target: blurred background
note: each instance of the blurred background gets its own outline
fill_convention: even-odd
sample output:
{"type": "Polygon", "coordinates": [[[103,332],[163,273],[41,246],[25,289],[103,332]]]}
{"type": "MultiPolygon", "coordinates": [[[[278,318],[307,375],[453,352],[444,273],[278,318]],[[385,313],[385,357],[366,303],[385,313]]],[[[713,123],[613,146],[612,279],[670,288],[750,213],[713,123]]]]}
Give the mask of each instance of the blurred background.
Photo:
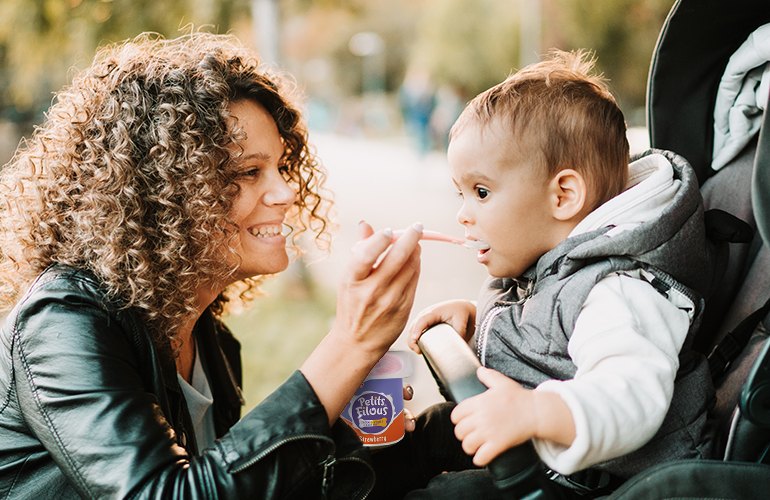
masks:
{"type": "MultiPolygon", "coordinates": [[[[20,139],[41,122],[55,91],[67,84],[76,69],[87,67],[97,46],[151,31],[171,37],[194,30],[232,33],[259,52],[265,63],[293,75],[304,96],[303,105],[311,132],[311,140],[328,171],[327,186],[336,194],[335,239],[329,255],[311,251],[264,287],[266,293],[247,310],[225,318],[244,346],[244,392],[250,409],[294,371],[328,329],[334,315],[335,289],[359,220],[365,219],[377,228],[401,228],[420,220],[427,228],[461,236],[462,230],[453,217],[460,206],[450,182],[444,154],[447,132],[466,101],[520,67],[536,61],[550,48],[593,50],[627,118],[632,153],[647,147],[644,106],[647,76],[654,45],[673,0],[256,0],[1,0],[0,5],[0,166],[10,159],[20,139]]],[[[441,243],[423,243],[423,266],[414,312],[436,302],[456,297],[474,298],[486,272],[470,250],[441,243]]],[[[414,355],[411,381],[417,392],[409,406],[416,412],[440,398],[422,360],[414,355]]],[[[406,349],[402,338],[393,347],[406,349]]]]}

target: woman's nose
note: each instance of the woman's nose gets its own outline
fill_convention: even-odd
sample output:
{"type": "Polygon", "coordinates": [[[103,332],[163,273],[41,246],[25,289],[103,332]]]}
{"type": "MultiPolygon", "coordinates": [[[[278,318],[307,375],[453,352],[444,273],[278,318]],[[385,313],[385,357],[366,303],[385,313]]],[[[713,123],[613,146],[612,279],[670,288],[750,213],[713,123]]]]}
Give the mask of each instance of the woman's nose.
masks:
{"type": "Polygon", "coordinates": [[[269,205],[289,205],[293,204],[296,198],[297,194],[294,188],[290,186],[286,180],[281,176],[279,174],[271,185],[269,190],[265,193],[264,198],[265,203],[269,205]]]}

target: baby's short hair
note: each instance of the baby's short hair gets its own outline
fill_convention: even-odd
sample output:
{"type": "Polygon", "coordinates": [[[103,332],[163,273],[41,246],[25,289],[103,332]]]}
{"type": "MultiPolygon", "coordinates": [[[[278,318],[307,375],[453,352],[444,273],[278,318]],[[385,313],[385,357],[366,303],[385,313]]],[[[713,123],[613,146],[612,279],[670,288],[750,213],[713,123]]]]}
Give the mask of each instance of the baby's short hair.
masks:
{"type": "Polygon", "coordinates": [[[589,202],[594,208],[623,191],[626,182],[629,151],[624,117],[602,76],[593,73],[595,58],[586,51],[567,52],[553,49],[546,59],[517,71],[500,83],[476,96],[467,106],[453,127],[450,137],[472,124],[487,126],[493,122],[509,130],[517,154],[534,160],[550,178],[563,169],[571,168],[584,175],[590,191],[589,202]]]}

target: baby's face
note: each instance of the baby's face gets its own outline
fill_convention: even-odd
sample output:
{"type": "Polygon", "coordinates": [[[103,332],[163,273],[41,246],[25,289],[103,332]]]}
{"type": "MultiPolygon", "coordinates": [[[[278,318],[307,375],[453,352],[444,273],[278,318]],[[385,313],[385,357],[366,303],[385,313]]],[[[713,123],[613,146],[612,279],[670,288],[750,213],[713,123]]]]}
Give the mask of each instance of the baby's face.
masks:
{"type": "Polygon", "coordinates": [[[470,123],[454,136],[448,148],[448,160],[453,181],[463,202],[456,218],[464,226],[466,238],[482,240],[491,246],[488,250],[480,251],[477,256],[478,261],[487,267],[490,275],[497,277],[518,277],[533,264],[543,254],[555,246],[554,234],[556,223],[551,214],[548,201],[548,181],[531,160],[517,156],[516,149],[510,145],[510,136],[501,132],[499,124],[493,123],[483,128],[470,123]]]}

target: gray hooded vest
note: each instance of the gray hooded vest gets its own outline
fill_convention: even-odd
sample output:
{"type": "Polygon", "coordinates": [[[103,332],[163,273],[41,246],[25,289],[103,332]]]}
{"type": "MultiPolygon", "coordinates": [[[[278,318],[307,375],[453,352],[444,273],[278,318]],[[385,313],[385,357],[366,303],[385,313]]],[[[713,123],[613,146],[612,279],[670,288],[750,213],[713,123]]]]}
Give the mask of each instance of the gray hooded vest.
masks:
{"type": "Polygon", "coordinates": [[[674,198],[658,218],[611,237],[604,236],[609,227],[571,237],[541,257],[520,279],[492,278],[484,285],[478,304],[476,347],[483,364],[501,372],[531,388],[549,379],[567,380],[574,377],[576,368],[568,354],[567,347],[582,305],[595,284],[611,273],[642,269],[655,290],[666,296],[674,289],[688,297],[696,307],[694,319],[680,354],[680,364],[671,405],[661,427],[651,441],[635,452],[594,466],[624,478],[665,460],[708,456],[710,442],[706,428],[707,411],[713,400],[713,388],[705,358],[691,349],[692,338],[702,315],[705,292],[711,284],[711,255],[706,241],[702,202],[695,174],[683,158],[668,151],[651,150],[640,156],[656,153],[664,155],[672,164],[675,178],[682,183],[674,198]]]}

